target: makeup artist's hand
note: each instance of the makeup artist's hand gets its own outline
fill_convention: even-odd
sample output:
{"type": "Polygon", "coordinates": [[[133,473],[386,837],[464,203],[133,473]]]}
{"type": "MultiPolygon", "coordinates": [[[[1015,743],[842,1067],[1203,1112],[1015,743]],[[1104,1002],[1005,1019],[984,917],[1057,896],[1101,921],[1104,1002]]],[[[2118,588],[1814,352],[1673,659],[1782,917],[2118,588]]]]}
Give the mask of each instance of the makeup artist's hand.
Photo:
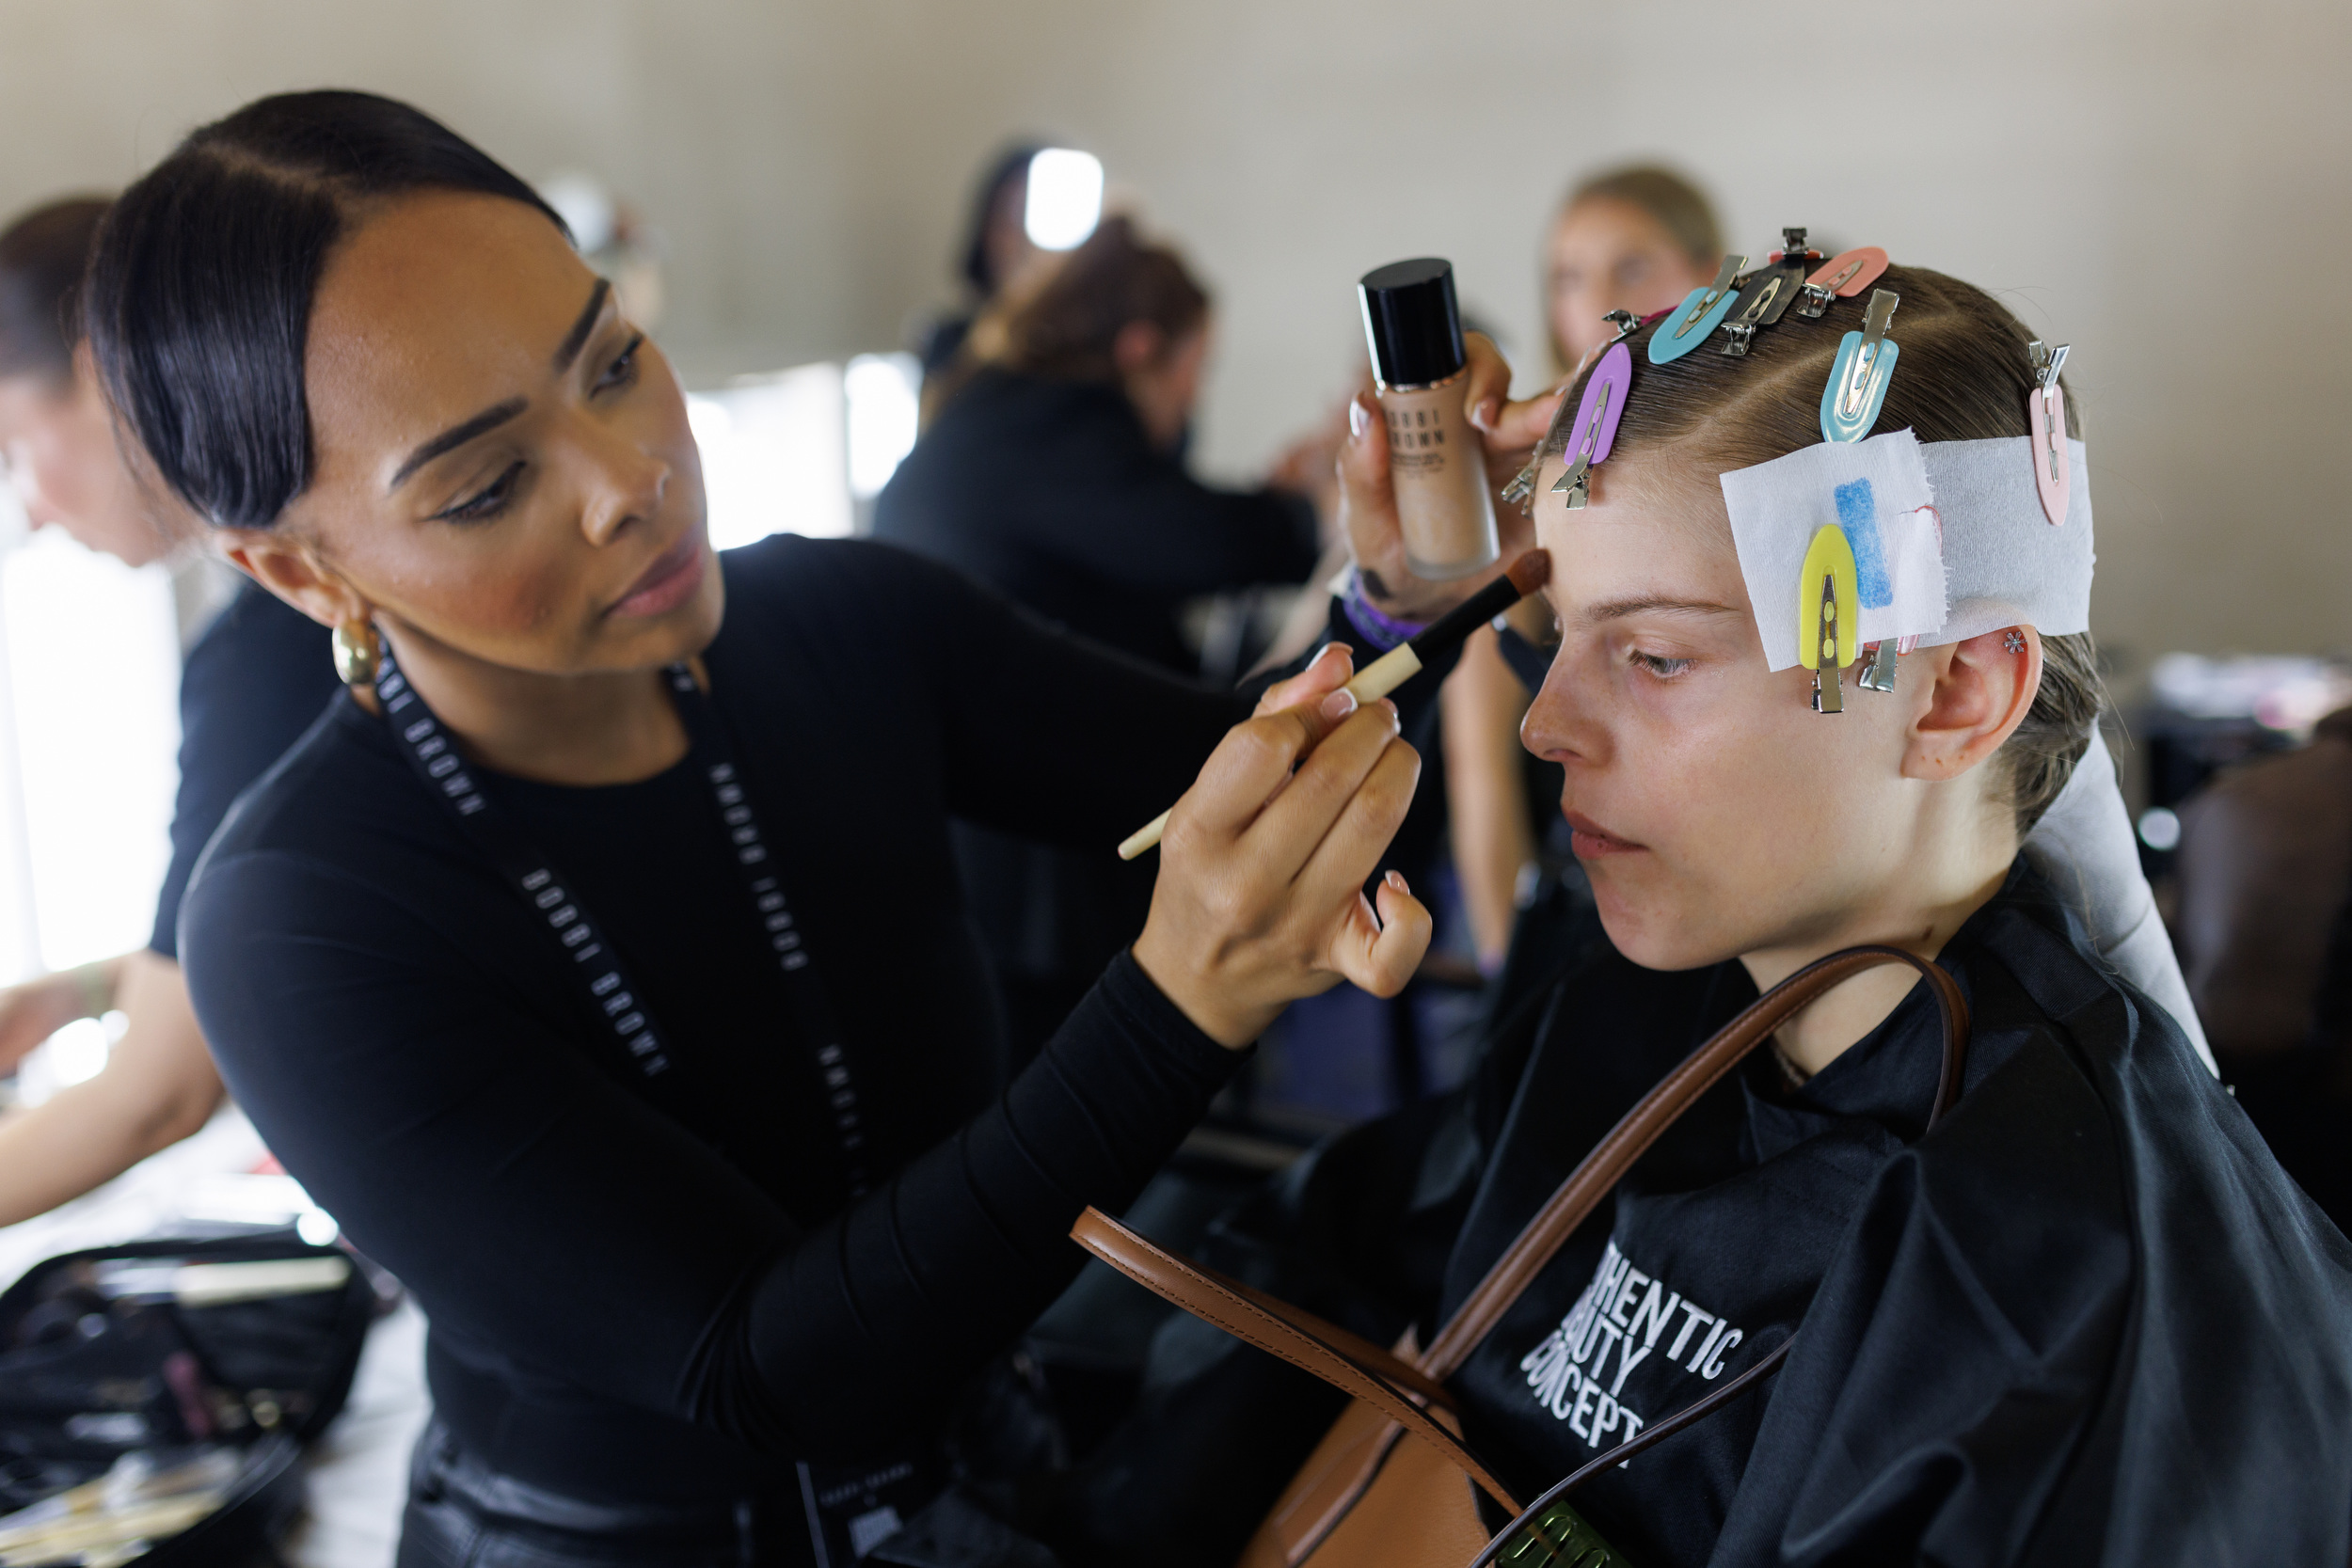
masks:
{"type": "Polygon", "coordinates": [[[1335,643],[1300,674],[1269,689],[1252,719],[1230,731],[1170,815],[1149,920],[1131,950],[1138,965],[1198,1027],[1232,1049],[1248,1045],[1294,1001],[1327,990],[1343,978],[1378,996],[1395,995],[1413,975],[1430,941],[1432,917],[1393,872],[1376,891],[1377,908],[1361,892],[1406,813],[1420,769],[1419,754],[1398,738],[1395,708],[1385,701],[1359,709],[1343,687],[1354,672],[1347,649],[1335,643]]]}
{"type": "Polygon", "coordinates": [[[1368,595],[1383,612],[1406,621],[1431,621],[1484,586],[1534,544],[1533,523],[1518,507],[1502,501],[1498,492],[1518,472],[1548,427],[1559,395],[1552,390],[1518,404],[1509,400],[1510,368],[1487,337],[1467,334],[1469,360],[1465,397],[1470,421],[1482,432],[1501,546],[1498,562],[1488,572],[1444,583],[1426,582],[1407,568],[1390,470],[1386,423],[1370,394],[1359,394],[1349,407],[1350,437],[1342,447],[1338,464],[1341,523],[1368,595]]]}

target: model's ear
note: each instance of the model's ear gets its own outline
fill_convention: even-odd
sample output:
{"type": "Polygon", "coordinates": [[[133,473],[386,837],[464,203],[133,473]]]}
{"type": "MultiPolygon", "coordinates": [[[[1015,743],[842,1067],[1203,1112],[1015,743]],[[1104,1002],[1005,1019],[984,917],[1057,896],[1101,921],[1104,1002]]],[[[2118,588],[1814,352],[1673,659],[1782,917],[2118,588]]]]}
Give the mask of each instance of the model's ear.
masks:
{"type": "Polygon", "coordinates": [[[1937,782],[1956,778],[1990,758],[2026,719],[2038,689],[2042,668],[2042,648],[2038,633],[2028,626],[2011,626],[1952,644],[1920,651],[1932,682],[1925,707],[1909,730],[1901,771],[1907,777],[1937,782]]]}
{"type": "Polygon", "coordinates": [[[369,616],[372,609],[367,600],[319,559],[314,549],[296,537],[272,530],[226,529],[217,531],[224,556],[273,594],[329,628],[369,616]]]}

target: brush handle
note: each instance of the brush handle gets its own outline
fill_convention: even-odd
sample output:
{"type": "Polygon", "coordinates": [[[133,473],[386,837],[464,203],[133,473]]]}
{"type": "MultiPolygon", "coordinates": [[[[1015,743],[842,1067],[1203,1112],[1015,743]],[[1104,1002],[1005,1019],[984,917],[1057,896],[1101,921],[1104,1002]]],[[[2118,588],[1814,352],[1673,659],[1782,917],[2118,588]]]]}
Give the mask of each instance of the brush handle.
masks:
{"type": "MultiPolygon", "coordinates": [[[[1361,705],[1382,699],[1423,668],[1415,647],[1432,635],[1425,632],[1422,638],[1398,646],[1365,667],[1345,687],[1361,705]]],[[[1119,845],[1120,859],[1130,862],[1160,844],[1170,816],[1164,812],[1119,845]]],[[[1484,619],[1491,618],[1492,610],[1484,619]]]]}

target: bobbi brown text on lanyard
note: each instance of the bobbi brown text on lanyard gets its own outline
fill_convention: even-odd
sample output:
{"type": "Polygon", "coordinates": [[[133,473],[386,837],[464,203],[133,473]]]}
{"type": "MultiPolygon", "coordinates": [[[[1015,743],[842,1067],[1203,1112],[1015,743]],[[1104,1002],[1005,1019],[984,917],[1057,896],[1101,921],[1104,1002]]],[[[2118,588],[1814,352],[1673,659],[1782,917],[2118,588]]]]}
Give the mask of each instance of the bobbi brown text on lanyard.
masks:
{"type": "MultiPolygon", "coordinates": [[[[653,1099],[673,1112],[676,1068],[641,995],[590,913],[515,823],[482,793],[445,729],[386,654],[374,688],[393,737],[421,778],[545,925],[624,1058],[653,1099]]],[[[781,886],[717,716],[689,669],[681,663],[664,673],[690,738],[688,764],[709,784],[752,904],[745,912],[761,922],[787,982],[798,1025],[820,1070],[850,1193],[861,1196],[870,1186],[859,1096],[829,1004],[781,886]]]]}

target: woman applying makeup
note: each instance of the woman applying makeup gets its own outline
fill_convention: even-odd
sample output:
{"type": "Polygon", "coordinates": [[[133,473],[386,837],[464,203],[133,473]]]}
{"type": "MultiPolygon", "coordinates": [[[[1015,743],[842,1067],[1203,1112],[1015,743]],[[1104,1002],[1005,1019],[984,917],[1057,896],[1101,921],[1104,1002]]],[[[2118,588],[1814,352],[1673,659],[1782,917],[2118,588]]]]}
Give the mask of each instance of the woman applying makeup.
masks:
{"type": "Polygon", "coordinates": [[[367,94],[316,93],[264,100],[195,135],[117,202],[91,264],[88,329],[114,404],[166,483],[218,528],[232,561],[337,634],[356,690],[242,802],[200,867],[183,923],[192,994],[226,1078],[287,1167],[427,1308],[437,1418],[417,1458],[404,1562],[803,1560],[862,1549],[922,1500],[941,1412],[1075,1272],[1066,1229],[1083,1204],[1123,1205],[1197,1119],[1248,1042],[1291,1000],[1347,979],[1392,993],[1419,961],[1428,917],[1399,882],[1359,893],[1408,797],[1416,764],[1387,704],[1353,710],[1337,651],[1248,709],[1061,640],[947,571],[879,546],[782,539],[716,559],[705,540],[699,468],[677,382],[526,185],[425,116],[367,94]],[[950,870],[948,814],[1063,843],[1111,846],[1189,782],[1176,816],[1148,927],[1032,1065],[1000,1092],[981,962],[950,870]]]}

